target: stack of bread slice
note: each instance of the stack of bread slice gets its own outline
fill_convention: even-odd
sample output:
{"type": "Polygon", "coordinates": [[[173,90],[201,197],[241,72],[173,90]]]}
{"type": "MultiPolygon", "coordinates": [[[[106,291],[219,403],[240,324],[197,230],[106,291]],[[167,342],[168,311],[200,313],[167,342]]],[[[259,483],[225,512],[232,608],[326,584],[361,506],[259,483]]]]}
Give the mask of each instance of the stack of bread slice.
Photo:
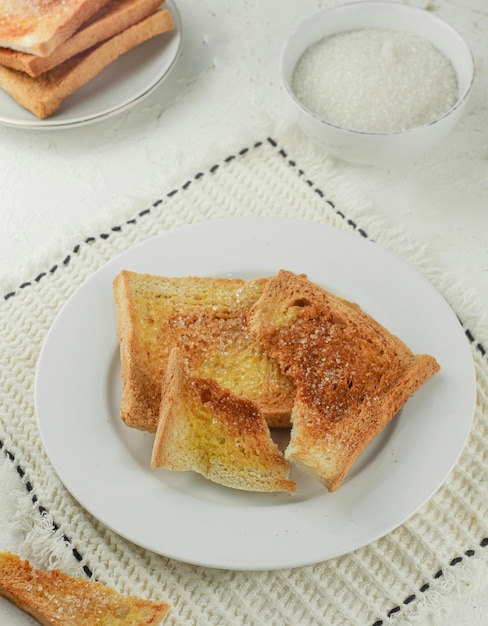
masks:
{"type": "Polygon", "coordinates": [[[19,104],[41,119],[51,116],[66,98],[91,80],[122,54],[149,39],[175,28],[170,11],[161,4],[161,0],[70,0],[64,3],[53,0],[0,0],[0,87],[16,100],[19,104]]]}
{"type": "Polygon", "coordinates": [[[114,281],[121,361],[122,389],[121,416],[127,425],[156,434],[150,465],[173,470],[193,470],[218,483],[235,488],[254,491],[295,491],[296,485],[290,477],[291,463],[323,484],[330,491],[336,491],[366,446],[381,432],[410,397],[428,379],[440,369],[436,359],[428,354],[414,354],[407,346],[354,303],[341,299],[300,275],[283,270],[273,277],[252,280],[185,277],[171,278],[122,271],[114,281]],[[275,445],[269,428],[291,426],[290,440],[284,453],[275,445]]]}

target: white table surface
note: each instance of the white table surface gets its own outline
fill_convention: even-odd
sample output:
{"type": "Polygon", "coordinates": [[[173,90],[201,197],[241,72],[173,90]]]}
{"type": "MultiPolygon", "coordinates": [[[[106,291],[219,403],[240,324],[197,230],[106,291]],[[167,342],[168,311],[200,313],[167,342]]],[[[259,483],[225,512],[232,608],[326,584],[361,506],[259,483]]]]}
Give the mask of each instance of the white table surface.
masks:
{"type": "MultiPolygon", "coordinates": [[[[74,233],[86,232],[116,205],[142,208],[186,172],[192,174],[191,164],[207,163],[212,156],[221,157],[216,147],[239,143],[239,137],[260,136],[260,129],[269,118],[287,123],[278,73],[278,60],[283,43],[300,22],[322,8],[342,3],[335,0],[269,0],[240,2],[177,0],[183,23],[183,49],[177,64],[163,85],[133,109],[114,118],[85,127],[61,130],[33,131],[0,126],[0,282],[28,278],[20,268],[51,246],[54,239],[74,233]]],[[[441,145],[413,163],[400,163],[385,167],[358,166],[338,161],[337,168],[371,203],[377,213],[406,228],[414,240],[426,243],[447,269],[465,273],[466,279],[488,300],[488,3],[484,0],[408,0],[408,4],[433,10],[456,28],[470,44],[476,60],[476,80],[468,108],[459,126],[441,145]]],[[[35,623],[4,601],[0,602],[0,623],[21,626],[35,623]]],[[[466,624],[487,623],[474,621],[483,599],[471,596],[472,609],[465,607],[466,624]]],[[[458,614],[452,617],[452,624],[463,624],[458,614]]]]}

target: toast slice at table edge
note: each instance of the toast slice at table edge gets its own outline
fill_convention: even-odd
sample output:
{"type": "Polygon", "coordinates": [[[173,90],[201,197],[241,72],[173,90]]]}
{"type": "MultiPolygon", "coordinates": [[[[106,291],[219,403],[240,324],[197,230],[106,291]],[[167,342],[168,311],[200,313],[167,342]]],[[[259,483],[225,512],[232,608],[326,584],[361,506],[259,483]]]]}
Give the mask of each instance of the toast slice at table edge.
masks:
{"type": "Polygon", "coordinates": [[[33,617],[43,626],[95,626],[102,623],[114,626],[122,626],[129,624],[136,626],[158,626],[167,613],[170,607],[167,603],[144,600],[134,596],[122,595],[102,583],[83,578],[72,577],[59,570],[44,571],[36,569],[28,562],[9,552],[0,552],[0,594],[23,611],[33,617]]]}

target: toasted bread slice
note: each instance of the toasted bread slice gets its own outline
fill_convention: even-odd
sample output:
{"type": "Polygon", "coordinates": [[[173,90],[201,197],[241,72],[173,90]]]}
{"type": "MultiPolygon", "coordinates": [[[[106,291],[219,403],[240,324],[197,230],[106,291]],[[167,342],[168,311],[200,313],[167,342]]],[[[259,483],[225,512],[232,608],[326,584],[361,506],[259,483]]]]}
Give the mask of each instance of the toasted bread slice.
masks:
{"type": "Polygon", "coordinates": [[[40,119],[44,119],[54,113],[66,98],[91,80],[105,68],[122,54],[149,39],[173,28],[173,21],[168,10],[160,10],[111,38],[71,58],[36,78],[31,77],[24,73],[0,65],[0,87],[12,96],[19,104],[33,113],[40,119]]]}
{"type": "Polygon", "coordinates": [[[71,0],[67,2],[62,2],[55,0],[30,0],[26,2],[7,0],[0,0],[0,46],[41,56],[46,56],[65,41],[86,21],[108,2],[108,0],[71,0]]]}
{"type": "Polygon", "coordinates": [[[58,570],[47,572],[33,568],[30,563],[9,552],[0,552],[0,594],[25,612],[33,617],[43,626],[98,626],[102,624],[109,626],[158,626],[171,607],[163,602],[156,602],[145,600],[132,596],[125,596],[99,582],[69,576],[58,570]]]}
{"type": "Polygon", "coordinates": [[[284,456],[333,492],[339,487],[353,464],[376,435],[385,427],[411,395],[430,377],[440,369],[432,355],[416,355],[397,337],[393,335],[355,304],[340,298],[312,283],[303,275],[280,270],[277,276],[269,280],[262,295],[250,312],[249,325],[264,346],[296,384],[297,392],[293,410],[291,439],[284,456]]]}
{"type": "Polygon", "coordinates": [[[24,72],[30,76],[35,77],[55,67],[68,59],[89,48],[123,31],[132,25],[140,21],[155,11],[161,5],[161,0],[110,0],[75,33],[49,55],[43,57],[6,48],[0,48],[0,65],[24,72]]]}
{"type": "Polygon", "coordinates": [[[247,328],[246,317],[250,308],[260,296],[266,283],[265,279],[247,281],[238,279],[188,277],[172,278],[122,271],[114,280],[114,296],[117,312],[122,384],[121,416],[126,424],[137,429],[155,432],[158,423],[162,389],[161,383],[171,349],[179,346],[193,374],[213,379],[239,396],[254,400],[270,426],[288,426],[295,391],[293,383],[281,373],[275,361],[271,359],[247,328]]]}
{"type": "Polygon", "coordinates": [[[273,441],[268,427],[256,404],[248,399],[240,398],[211,379],[191,375],[178,347],[172,349],[163,380],[160,416],[150,466],[180,471],[194,471],[219,484],[241,490],[264,492],[295,492],[296,484],[288,478],[290,469],[278,447],[273,441]]]}

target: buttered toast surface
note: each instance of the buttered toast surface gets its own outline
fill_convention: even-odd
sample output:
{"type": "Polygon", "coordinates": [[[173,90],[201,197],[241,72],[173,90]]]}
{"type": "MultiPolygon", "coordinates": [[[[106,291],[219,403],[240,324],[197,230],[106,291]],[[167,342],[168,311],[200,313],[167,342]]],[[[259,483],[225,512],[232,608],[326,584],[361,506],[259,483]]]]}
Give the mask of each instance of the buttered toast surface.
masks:
{"type": "Polygon", "coordinates": [[[161,383],[171,349],[178,345],[193,374],[212,379],[239,396],[248,398],[256,402],[269,425],[275,427],[288,426],[295,393],[294,386],[290,379],[282,374],[274,359],[269,356],[249,330],[246,319],[249,310],[262,293],[266,279],[251,280],[190,277],[170,278],[123,271],[115,278],[113,288],[117,312],[122,378],[121,417],[128,426],[155,433],[158,424],[161,398],[161,383]]]}
{"type": "Polygon", "coordinates": [[[295,482],[289,479],[290,467],[276,444],[272,439],[267,424],[256,403],[248,399],[237,396],[228,389],[221,386],[214,380],[197,376],[191,374],[179,348],[173,348],[171,352],[163,379],[159,421],[153,448],[151,463],[152,467],[161,467],[172,470],[186,471],[193,470],[213,481],[232,488],[250,491],[267,492],[295,492],[295,482]]]}

